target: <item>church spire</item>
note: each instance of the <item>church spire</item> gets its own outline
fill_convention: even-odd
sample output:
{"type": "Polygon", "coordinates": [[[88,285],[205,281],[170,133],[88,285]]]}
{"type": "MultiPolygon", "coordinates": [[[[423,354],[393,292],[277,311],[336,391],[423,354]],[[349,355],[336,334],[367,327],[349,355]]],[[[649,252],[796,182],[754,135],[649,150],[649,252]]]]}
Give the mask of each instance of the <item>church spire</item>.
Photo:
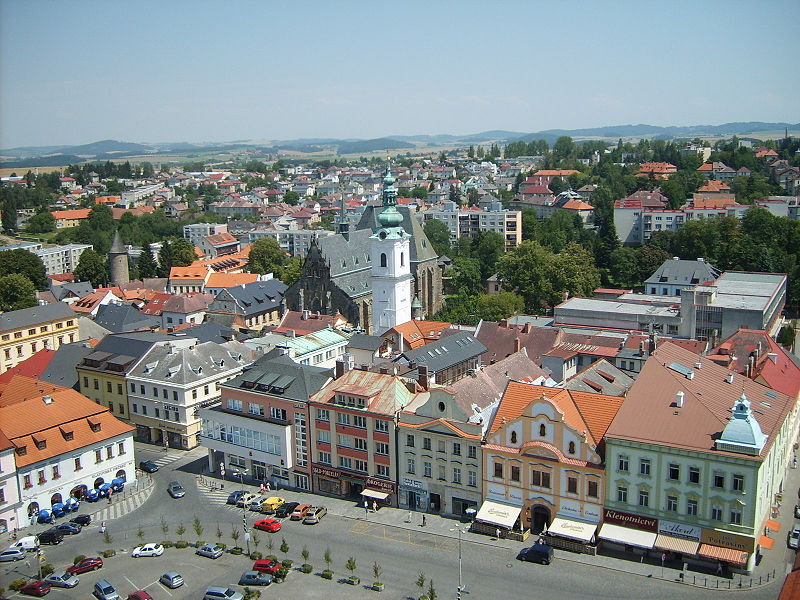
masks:
{"type": "Polygon", "coordinates": [[[393,185],[396,181],[391,172],[391,166],[387,164],[386,174],[383,181],[384,183],[383,195],[382,193],[384,207],[392,206],[396,205],[397,190],[393,185]]]}

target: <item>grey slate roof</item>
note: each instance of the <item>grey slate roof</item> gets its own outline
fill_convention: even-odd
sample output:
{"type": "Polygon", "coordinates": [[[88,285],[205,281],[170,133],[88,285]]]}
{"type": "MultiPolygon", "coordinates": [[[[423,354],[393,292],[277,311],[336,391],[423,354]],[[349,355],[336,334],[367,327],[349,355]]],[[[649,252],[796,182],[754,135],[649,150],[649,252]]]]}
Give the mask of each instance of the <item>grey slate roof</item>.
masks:
{"type": "MultiPolygon", "coordinates": [[[[423,228],[416,216],[408,206],[397,205],[396,209],[404,216],[400,226],[412,237],[410,247],[410,259],[412,263],[436,259],[437,255],[424,232],[423,228]]],[[[367,229],[371,232],[380,228],[377,217],[384,209],[382,205],[382,199],[377,199],[368,203],[355,230],[367,229]]]]}
{"type": "Polygon", "coordinates": [[[595,362],[572,377],[564,384],[564,388],[571,390],[615,396],[625,396],[635,380],[605,359],[601,359],[595,362]]]}
{"type": "Polygon", "coordinates": [[[183,385],[218,375],[224,374],[250,363],[250,350],[240,342],[234,341],[221,344],[207,342],[188,348],[178,348],[163,345],[152,346],[139,363],[128,375],[136,376],[172,384],[183,385]]]}
{"type": "Polygon", "coordinates": [[[148,332],[132,332],[115,334],[111,334],[105,337],[94,349],[95,353],[107,353],[112,356],[116,355],[123,356],[127,356],[139,359],[148,351],[153,344],[160,341],[168,341],[176,337],[166,333],[148,332]]]}
{"type": "Polygon", "coordinates": [[[273,310],[281,305],[287,286],[279,280],[275,279],[264,281],[258,281],[231,288],[227,288],[221,291],[209,306],[208,311],[234,312],[247,316],[259,314],[266,311],[273,310]],[[233,302],[239,308],[235,311],[225,310],[224,305],[233,302]]]}
{"type": "Polygon", "coordinates": [[[720,275],[720,271],[707,262],[698,260],[682,260],[668,259],[644,282],[646,286],[652,284],[682,285],[691,286],[714,280],[720,275]]]}
{"type": "Polygon", "coordinates": [[[0,331],[6,331],[44,323],[48,323],[54,320],[72,317],[77,318],[76,314],[66,303],[60,302],[56,303],[32,307],[4,313],[0,315],[0,331]]]}
{"type": "Polygon", "coordinates": [[[54,297],[59,301],[70,295],[80,298],[94,292],[94,288],[92,287],[90,282],[76,282],[74,283],[66,283],[58,285],[51,285],[50,290],[54,297]]]}
{"type": "Polygon", "coordinates": [[[301,402],[306,402],[310,396],[322,389],[333,377],[333,370],[295,363],[288,355],[281,354],[280,350],[273,350],[258,359],[240,375],[222,384],[225,387],[230,387],[301,402]],[[278,384],[283,391],[278,393],[275,386],[270,384],[278,384]]]}
{"type": "Polygon", "coordinates": [[[96,323],[115,333],[119,333],[129,331],[146,328],[157,328],[161,326],[161,319],[143,314],[133,306],[112,303],[99,306],[95,321],[96,323]]]}
{"type": "Polygon", "coordinates": [[[181,329],[180,332],[192,337],[196,337],[200,343],[207,342],[215,342],[219,344],[236,339],[238,333],[233,329],[222,325],[216,322],[209,321],[204,323],[181,329]]]}
{"type": "Polygon", "coordinates": [[[382,344],[383,340],[380,336],[376,336],[363,334],[354,334],[348,342],[347,349],[351,348],[372,351],[376,351],[382,344]]]}
{"type": "Polygon", "coordinates": [[[436,341],[403,353],[394,361],[402,360],[419,365],[427,365],[431,373],[436,373],[455,365],[479,356],[487,350],[486,346],[468,332],[458,331],[436,341]]]}
{"type": "Polygon", "coordinates": [[[372,231],[367,229],[350,232],[347,239],[341,234],[322,237],[317,240],[317,244],[330,267],[330,273],[332,278],[340,277],[346,274],[351,274],[357,272],[366,272],[368,281],[371,273],[370,248],[370,238],[372,231]]]}
{"type": "Polygon", "coordinates": [[[78,389],[78,376],[75,367],[86,356],[95,351],[87,342],[75,342],[67,344],[62,344],[54,354],[48,366],[38,379],[69,388],[78,389]]]}

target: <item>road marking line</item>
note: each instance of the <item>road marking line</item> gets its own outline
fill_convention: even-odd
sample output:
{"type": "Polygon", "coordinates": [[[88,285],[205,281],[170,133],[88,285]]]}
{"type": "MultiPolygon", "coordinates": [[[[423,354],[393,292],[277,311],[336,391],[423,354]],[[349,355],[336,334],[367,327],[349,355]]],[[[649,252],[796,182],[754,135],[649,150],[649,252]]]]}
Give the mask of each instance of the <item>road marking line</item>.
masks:
{"type": "MultiPolygon", "coordinates": [[[[140,589],[145,590],[149,587],[156,585],[160,582],[156,581],[155,581],[140,589]]],[[[169,596],[173,595],[166,586],[160,586],[164,588],[163,591],[165,591],[169,596]]]]}
{"type": "Polygon", "coordinates": [[[140,588],[126,576],[123,577],[130,583],[130,585],[136,590],[143,589],[141,588],[140,588]]]}

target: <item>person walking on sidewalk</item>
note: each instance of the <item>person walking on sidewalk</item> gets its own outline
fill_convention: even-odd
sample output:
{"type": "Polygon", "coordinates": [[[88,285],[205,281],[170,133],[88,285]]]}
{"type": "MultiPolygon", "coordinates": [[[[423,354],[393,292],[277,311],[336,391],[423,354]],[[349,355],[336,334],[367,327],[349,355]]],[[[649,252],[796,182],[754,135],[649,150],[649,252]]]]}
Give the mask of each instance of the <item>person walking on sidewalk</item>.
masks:
{"type": "Polygon", "coordinates": [[[372,508],[373,512],[377,512],[377,503],[374,499],[372,503],[372,508]]]}
{"type": "Polygon", "coordinates": [[[407,523],[411,523],[412,521],[412,511],[409,511],[408,514],[407,523]]]}
{"type": "Polygon", "coordinates": [[[422,521],[421,526],[424,527],[425,527],[427,523],[426,522],[426,516],[424,513],[422,516],[422,521]]]}

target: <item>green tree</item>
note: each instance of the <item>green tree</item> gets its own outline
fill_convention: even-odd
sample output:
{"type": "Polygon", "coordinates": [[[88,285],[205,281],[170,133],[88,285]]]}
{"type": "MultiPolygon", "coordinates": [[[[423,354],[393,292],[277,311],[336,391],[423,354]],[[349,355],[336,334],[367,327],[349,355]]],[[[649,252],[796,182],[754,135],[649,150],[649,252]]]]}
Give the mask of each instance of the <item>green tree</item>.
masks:
{"type": "Polygon", "coordinates": [[[55,219],[51,212],[44,211],[34,215],[28,221],[26,228],[29,233],[46,233],[55,231],[56,228],[55,219]]]}
{"type": "Polygon", "coordinates": [[[357,568],[357,564],[355,558],[351,556],[346,562],[345,567],[351,574],[351,577],[353,577],[357,568]]]}
{"type": "Polygon", "coordinates": [[[181,237],[176,239],[172,242],[173,260],[172,266],[189,266],[198,258],[194,247],[188,239],[181,237]]]}
{"type": "Polygon", "coordinates": [[[639,265],[636,252],[633,248],[625,247],[618,247],[611,253],[610,262],[610,273],[607,278],[610,284],[620,287],[627,288],[632,288],[641,285],[642,280],[639,274],[639,265]]]}
{"type": "Polygon", "coordinates": [[[446,224],[438,219],[430,219],[425,222],[424,228],[424,232],[431,244],[435,252],[440,256],[445,256],[449,254],[451,249],[450,244],[450,233],[446,224]]]}
{"type": "Polygon", "coordinates": [[[140,279],[157,277],[158,273],[158,266],[153,255],[149,241],[148,243],[143,244],[141,253],[137,263],[138,275],[140,279]]]}
{"type": "Polygon", "coordinates": [[[183,538],[182,537],[186,532],[186,528],[182,522],[180,522],[178,528],[177,526],[175,531],[178,536],[179,536],[179,540],[183,538]]]}
{"type": "Polygon", "coordinates": [[[109,280],[108,268],[105,260],[96,252],[92,249],[87,249],[82,252],[77,266],[74,271],[74,276],[77,281],[89,281],[94,288],[100,287],[109,280]]]}
{"type": "Polygon", "coordinates": [[[44,290],[48,288],[48,280],[43,262],[38,256],[24,249],[14,249],[0,252],[0,276],[12,274],[21,274],[27,277],[33,284],[36,289],[40,290],[44,290]]]}
{"type": "Polygon", "coordinates": [[[576,145],[570,136],[561,136],[556,141],[553,148],[553,152],[555,160],[562,160],[572,158],[576,150],[576,145]]]}
{"type": "Polygon", "coordinates": [[[781,328],[777,338],[777,342],[785,347],[790,349],[794,346],[794,342],[796,333],[794,328],[791,324],[787,324],[781,328]]]}
{"type": "Polygon", "coordinates": [[[18,208],[16,199],[12,197],[8,197],[3,203],[2,208],[2,223],[3,229],[7,232],[11,232],[17,230],[17,212],[18,208]]]}
{"type": "Polygon", "coordinates": [[[505,248],[505,240],[501,234],[493,231],[479,232],[473,239],[473,255],[477,256],[480,262],[481,279],[486,279],[495,273],[497,260],[504,254],[505,248]]]}
{"type": "Polygon", "coordinates": [[[459,205],[461,201],[460,193],[456,185],[452,184],[449,187],[448,196],[448,200],[455,203],[459,205]]]}
{"type": "Polygon", "coordinates": [[[284,268],[288,261],[285,251],[281,248],[276,240],[271,237],[264,237],[253,242],[250,246],[248,270],[252,273],[266,274],[267,273],[273,273],[276,278],[280,278],[284,268]]]}
{"type": "Polygon", "coordinates": [[[503,291],[495,295],[490,295],[482,294],[477,296],[474,305],[478,320],[493,321],[499,321],[507,318],[515,314],[523,312],[525,307],[525,300],[520,296],[511,292],[503,291]]]}
{"type": "Polygon", "coordinates": [[[32,307],[37,305],[36,292],[34,285],[27,277],[21,274],[14,273],[6,275],[0,276],[0,311],[7,312],[32,307]]]}
{"type": "Polygon", "coordinates": [[[288,261],[281,274],[280,280],[288,286],[290,286],[294,283],[299,280],[302,267],[304,261],[302,257],[298,256],[293,256],[288,261]]]}
{"type": "Polygon", "coordinates": [[[283,196],[283,201],[290,205],[296,205],[299,203],[300,197],[298,193],[293,191],[286,191],[283,196]]]}
{"type": "Polygon", "coordinates": [[[165,240],[158,254],[159,273],[161,277],[169,277],[169,274],[174,262],[174,253],[172,245],[169,240],[165,240]]]}
{"type": "Polygon", "coordinates": [[[483,289],[483,279],[481,275],[480,262],[478,259],[463,257],[456,257],[453,261],[452,287],[457,293],[463,295],[475,295],[480,293],[483,289]]]}

